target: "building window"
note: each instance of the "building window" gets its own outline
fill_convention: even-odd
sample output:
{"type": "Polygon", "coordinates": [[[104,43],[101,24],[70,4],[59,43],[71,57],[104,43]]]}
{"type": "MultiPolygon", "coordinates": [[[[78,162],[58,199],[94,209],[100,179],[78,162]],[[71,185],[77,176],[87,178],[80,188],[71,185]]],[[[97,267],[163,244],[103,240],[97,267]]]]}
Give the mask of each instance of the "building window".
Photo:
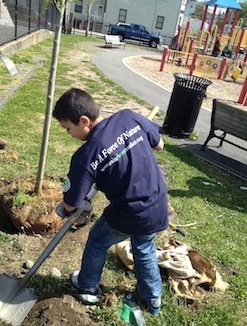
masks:
{"type": "Polygon", "coordinates": [[[82,5],[79,5],[75,4],[75,12],[82,13],[82,5]]]}
{"type": "Polygon", "coordinates": [[[120,9],[119,12],[118,22],[124,22],[125,24],[127,15],[127,10],[123,9],[120,9]]]}
{"type": "Polygon", "coordinates": [[[162,29],[164,24],[165,17],[163,16],[157,16],[156,25],[156,29],[162,29]]]}
{"type": "Polygon", "coordinates": [[[104,10],[103,12],[104,8],[102,5],[98,5],[97,8],[97,15],[99,16],[103,16],[104,10]]]}

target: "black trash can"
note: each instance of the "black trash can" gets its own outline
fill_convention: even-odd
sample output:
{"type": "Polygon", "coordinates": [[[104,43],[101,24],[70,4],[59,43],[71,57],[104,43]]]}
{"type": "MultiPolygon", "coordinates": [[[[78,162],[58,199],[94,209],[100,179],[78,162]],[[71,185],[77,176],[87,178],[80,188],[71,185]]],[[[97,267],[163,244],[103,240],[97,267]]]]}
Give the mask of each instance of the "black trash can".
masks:
{"type": "Polygon", "coordinates": [[[179,138],[188,138],[193,131],[199,112],[202,102],[206,92],[206,89],[212,82],[206,79],[200,77],[194,76],[188,74],[174,73],[175,81],[173,91],[170,100],[164,123],[163,122],[162,132],[171,136],[179,138]]]}

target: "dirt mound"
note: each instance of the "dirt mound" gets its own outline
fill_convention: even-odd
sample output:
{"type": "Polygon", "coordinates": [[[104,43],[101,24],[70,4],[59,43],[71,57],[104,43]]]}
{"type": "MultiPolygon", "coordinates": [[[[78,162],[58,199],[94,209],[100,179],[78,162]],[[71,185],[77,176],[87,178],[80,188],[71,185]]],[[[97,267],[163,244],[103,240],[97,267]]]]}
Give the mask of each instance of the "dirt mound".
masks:
{"type": "Polygon", "coordinates": [[[62,201],[62,188],[61,184],[46,180],[43,182],[41,195],[37,196],[34,194],[35,180],[30,178],[28,179],[20,179],[8,180],[8,182],[1,181],[1,190],[0,203],[3,208],[5,213],[9,218],[15,227],[20,231],[27,234],[38,233],[38,234],[54,232],[60,229],[64,222],[64,221],[58,218],[55,209],[58,203],[62,201]]]}
{"type": "Polygon", "coordinates": [[[90,313],[93,312],[89,306],[84,306],[78,302],[71,296],[66,295],[61,298],[52,298],[41,300],[35,304],[28,317],[24,320],[23,326],[51,325],[53,326],[70,325],[76,326],[77,325],[81,325],[88,326],[95,325],[99,326],[103,324],[94,322],[90,317],[90,313]]]}

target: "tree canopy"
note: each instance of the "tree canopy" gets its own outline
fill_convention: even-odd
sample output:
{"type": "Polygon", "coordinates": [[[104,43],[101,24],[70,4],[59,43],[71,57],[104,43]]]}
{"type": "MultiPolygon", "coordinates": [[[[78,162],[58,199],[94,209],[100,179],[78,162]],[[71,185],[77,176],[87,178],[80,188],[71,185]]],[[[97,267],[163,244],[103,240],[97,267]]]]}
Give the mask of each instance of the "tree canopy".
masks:
{"type": "Polygon", "coordinates": [[[241,12],[240,10],[239,18],[243,19],[243,27],[246,27],[247,25],[247,2],[243,2],[245,3],[240,3],[240,4],[242,8],[241,12]]]}

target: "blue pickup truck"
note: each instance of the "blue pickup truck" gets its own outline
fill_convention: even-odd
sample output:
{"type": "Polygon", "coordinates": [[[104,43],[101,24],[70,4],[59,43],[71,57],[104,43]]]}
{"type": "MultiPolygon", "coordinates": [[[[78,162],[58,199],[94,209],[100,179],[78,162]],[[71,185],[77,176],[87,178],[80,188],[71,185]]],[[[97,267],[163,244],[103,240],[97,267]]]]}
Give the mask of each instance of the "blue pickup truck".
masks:
{"type": "Polygon", "coordinates": [[[121,40],[129,39],[137,41],[148,44],[151,47],[156,49],[157,45],[162,44],[162,39],[160,35],[156,33],[149,32],[149,31],[145,26],[138,24],[134,24],[118,23],[115,25],[110,25],[109,28],[108,34],[113,35],[119,35],[121,40]]]}

